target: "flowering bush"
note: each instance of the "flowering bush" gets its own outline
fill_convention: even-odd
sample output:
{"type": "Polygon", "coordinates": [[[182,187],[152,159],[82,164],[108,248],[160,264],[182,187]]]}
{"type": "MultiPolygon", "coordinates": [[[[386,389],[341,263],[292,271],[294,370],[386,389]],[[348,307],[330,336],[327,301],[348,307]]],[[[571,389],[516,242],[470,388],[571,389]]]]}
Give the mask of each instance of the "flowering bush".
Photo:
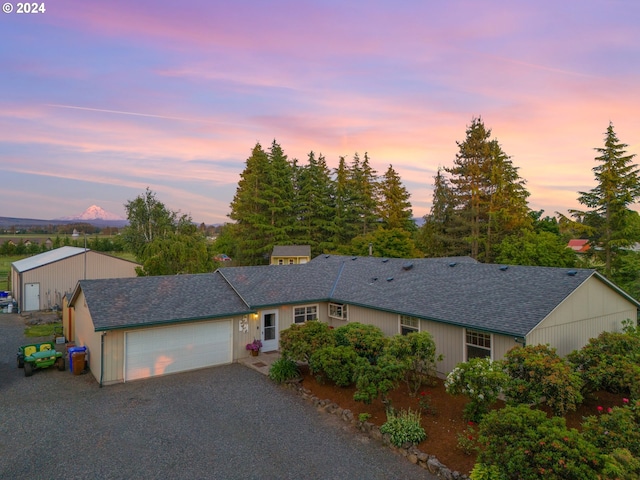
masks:
{"type": "Polygon", "coordinates": [[[640,335],[633,333],[628,333],[634,331],[627,328],[624,333],[604,332],[597,337],[590,339],[588,344],[581,349],[568,354],[568,359],[581,376],[587,392],[603,389],[612,392],[628,392],[635,396],[640,396],[640,335]]]}
{"type": "Polygon", "coordinates": [[[545,403],[553,410],[554,414],[560,416],[571,410],[575,410],[577,406],[582,403],[583,398],[581,393],[582,381],[579,375],[572,369],[570,364],[558,356],[555,349],[545,345],[530,345],[523,347],[514,347],[506,353],[504,363],[505,370],[511,378],[505,389],[505,394],[512,403],[529,404],[536,404],[545,403]]]}
{"type": "Polygon", "coordinates": [[[478,462],[499,473],[492,478],[503,478],[525,480],[537,480],[541,478],[547,480],[564,479],[587,480],[600,480],[599,473],[603,468],[606,457],[600,453],[594,445],[588,441],[575,429],[568,429],[563,417],[547,417],[546,413],[540,410],[531,409],[524,405],[506,407],[498,411],[493,411],[484,416],[478,427],[478,441],[484,447],[479,451],[478,462]]]}
{"type": "Polygon", "coordinates": [[[457,366],[450,372],[445,381],[446,392],[453,395],[467,395],[471,401],[464,407],[464,418],[477,422],[488,412],[491,405],[496,402],[508,379],[503,370],[501,362],[494,362],[487,358],[475,358],[457,366]]]}
{"type": "Polygon", "coordinates": [[[426,391],[422,391],[419,395],[419,404],[421,411],[427,414],[435,415],[437,413],[437,409],[432,405],[432,398],[430,392],[426,391]]]}
{"type": "Polygon", "coordinates": [[[605,453],[613,453],[617,448],[625,447],[636,457],[640,457],[640,401],[631,403],[625,398],[622,406],[617,406],[605,408],[601,406],[597,407],[598,415],[590,416],[582,423],[584,437],[605,453]]]}
{"type": "Polygon", "coordinates": [[[259,351],[261,347],[262,349],[262,344],[261,340],[257,339],[254,339],[254,341],[250,343],[246,344],[246,350],[253,351],[259,351]]]}
{"type": "Polygon", "coordinates": [[[466,455],[470,455],[478,450],[477,438],[477,434],[475,430],[475,423],[469,420],[467,427],[465,431],[457,434],[458,441],[456,446],[466,455]]]}

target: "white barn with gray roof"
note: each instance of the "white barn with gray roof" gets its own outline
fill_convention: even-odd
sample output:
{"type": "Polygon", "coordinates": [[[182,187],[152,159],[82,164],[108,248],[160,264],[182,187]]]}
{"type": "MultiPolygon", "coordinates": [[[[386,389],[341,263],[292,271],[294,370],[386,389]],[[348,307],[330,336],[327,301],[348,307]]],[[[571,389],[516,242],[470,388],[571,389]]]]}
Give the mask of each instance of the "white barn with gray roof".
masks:
{"type": "Polygon", "coordinates": [[[222,268],[213,274],[84,281],[79,282],[69,305],[75,312],[75,344],[86,345],[91,352],[90,369],[100,382],[106,384],[233,362],[249,354],[244,347],[255,338],[262,339],[264,351],[278,350],[280,332],[294,324],[317,319],[337,328],[351,321],[376,325],[388,335],[427,330],[433,335],[438,351],[445,359],[438,364],[438,373],[445,375],[461,362],[476,356],[503,357],[507,350],[517,345],[548,343],[563,355],[580,348],[603,331],[619,331],[624,320],[637,318],[638,302],[593,270],[480,264],[468,258],[424,259],[392,259],[322,255],[303,265],[222,268]],[[197,349],[205,350],[199,357],[192,352],[197,349]]]}

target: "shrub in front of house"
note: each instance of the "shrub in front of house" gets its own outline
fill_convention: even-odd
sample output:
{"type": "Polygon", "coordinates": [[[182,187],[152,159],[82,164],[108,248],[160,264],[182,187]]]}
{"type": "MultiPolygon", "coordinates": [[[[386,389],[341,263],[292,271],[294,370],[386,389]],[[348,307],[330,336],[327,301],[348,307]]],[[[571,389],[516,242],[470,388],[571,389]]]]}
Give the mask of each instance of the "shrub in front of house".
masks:
{"type": "Polygon", "coordinates": [[[369,404],[379,397],[388,410],[391,408],[391,400],[388,394],[397,388],[405,375],[406,369],[406,365],[399,361],[394,357],[390,355],[384,355],[379,357],[376,364],[372,364],[365,358],[359,357],[354,373],[356,388],[354,395],[354,400],[369,404]]]}
{"type": "Polygon", "coordinates": [[[390,442],[397,447],[401,447],[406,444],[417,444],[427,438],[427,433],[421,425],[421,415],[419,411],[414,411],[410,410],[402,410],[397,413],[390,411],[387,412],[387,420],[380,428],[381,433],[390,435],[390,442]]]}
{"type": "Polygon", "coordinates": [[[406,365],[406,369],[404,380],[408,387],[409,391],[412,396],[416,396],[422,386],[431,382],[436,370],[436,361],[442,361],[443,355],[436,355],[436,346],[432,336],[428,331],[422,332],[414,332],[407,335],[394,335],[389,341],[387,346],[384,351],[385,353],[393,356],[406,365]]]}
{"type": "Polygon", "coordinates": [[[388,339],[384,334],[381,329],[373,325],[363,324],[356,322],[352,322],[335,329],[334,333],[337,345],[344,346],[349,346],[353,348],[359,356],[365,358],[371,363],[375,363],[387,344],[388,339]]]}
{"type": "Polygon", "coordinates": [[[342,346],[332,346],[319,349],[312,355],[309,361],[309,367],[312,374],[326,379],[341,387],[345,387],[351,385],[354,381],[354,371],[359,357],[352,347],[342,346]]]}
{"type": "Polygon", "coordinates": [[[640,397],[640,336],[632,329],[626,329],[625,333],[603,332],[596,338],[592,338],[584,347],[569,354],[567,358],[583,380],[585,392],[591,392],[603,389],[613,393],[626,392],[635,397],[640,397]]]}
{"type": "Polygon", "coordinates": [[[504,372],[502,363],[498,361],[492,361],[487,358],[474,358],[466,362],[458,364],[448,375],[445,381],[446,392],[452,395],[466,395],[470,401],[465,405],[463,413],[465,419],[475,422],[480,421],[496,401],[509,380],[508,375],[504,372]]]}
{"type": "Polygon", "coordinates": [[[318,321],[309,321],[303,324],[294,324],[281,332],[279,345],[282,357],[297,361],[308,362],[315,351],[325,347],[335,345],[335,340],[333,332],[326,323],[318,321]]]}
{"type": "Polygon", "coordinates": [[[583,384],[581,378],[568,362],[558,356],[555,349],[545,345],[530,345],[523,347],[518,346],[511,349],[506,353],[503,362],[505,370],[510,379],[504,390],[507,400],[513,404],[539,404],[543,403],[549,406],[555,415],[561,416],[576,408],[583,400],[581,389],[583,384]]]}
{"type": "Polygon", "coordinates": [[[617,449],[623,447],[629,450],[632,455],[640,459],[640,401],[631,401],[625,398],[622,406],[599,406],[596,414],[586,418],[582,425],[582,430],[584,437],[596,446],[604,453],[611,454],[617,449]]]}
{"type": "Polygon", "coordinates": [[[299,377],[300,373],[297,363],[295,361],[281,357],[272,363],[269,369],[269,378],[277,383],[283,383],[299,377]]]}
{"type": "MultiPolygon", "coordinates": [[[[605,465],[606,459],[591,442],[587,441],[577,430],[567,428],[564,417],[547,417],[546,413],[540,410],[532,409],[525,405],[506,407],[498,411],[492,411],[484,416],[478,427],[479,444],[485,446],[479,452],[477,463],[483,465],[497,473],[496,478],[527,480],[549,479],[598,480],[604,478],[599,475],[605,465]]],[[[478,474],[472,478],[482,478],[478,474]]]]}

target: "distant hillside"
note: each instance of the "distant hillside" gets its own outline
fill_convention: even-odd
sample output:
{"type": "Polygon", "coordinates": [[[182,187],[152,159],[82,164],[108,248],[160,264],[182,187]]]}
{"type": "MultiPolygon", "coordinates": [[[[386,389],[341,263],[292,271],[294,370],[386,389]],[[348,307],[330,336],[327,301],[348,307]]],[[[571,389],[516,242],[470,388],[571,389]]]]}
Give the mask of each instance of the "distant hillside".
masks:
{"type": "Polygon", "coordinates": [[[82,220],[72,219],[66,220],[56,219],[52,220],[34,219],[10,217],[0,217],[0,229],[5,229],[13,227],[20,229],[25,229],[31,227],[45,227],[49,225],[65,225],[77,223],[87,223],[99,228],[112,227],[122,228],[128,224],[128,220],[106,220],[100,219],[82,220]]]}

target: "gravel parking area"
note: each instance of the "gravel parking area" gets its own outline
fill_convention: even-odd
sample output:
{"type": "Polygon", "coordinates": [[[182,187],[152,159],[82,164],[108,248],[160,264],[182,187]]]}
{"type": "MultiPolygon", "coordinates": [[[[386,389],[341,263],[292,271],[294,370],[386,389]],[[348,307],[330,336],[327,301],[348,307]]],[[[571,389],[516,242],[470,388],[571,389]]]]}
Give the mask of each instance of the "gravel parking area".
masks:
{"type": "Polygon", "coordinates": [[[16,314],[1,314],[0,320],[0,478],[23,479],[155,479],[436,479],[432,475],[330,415],[319,412],[294,392],[274,384],[263,375],[242,365],[236,364],[100,388],[91,374],[77,376],[51,368],[35,372],[29,379],[16,366],[15,354],[19,345],[32,341],[23,337],[24,319],[16,314]]]}

